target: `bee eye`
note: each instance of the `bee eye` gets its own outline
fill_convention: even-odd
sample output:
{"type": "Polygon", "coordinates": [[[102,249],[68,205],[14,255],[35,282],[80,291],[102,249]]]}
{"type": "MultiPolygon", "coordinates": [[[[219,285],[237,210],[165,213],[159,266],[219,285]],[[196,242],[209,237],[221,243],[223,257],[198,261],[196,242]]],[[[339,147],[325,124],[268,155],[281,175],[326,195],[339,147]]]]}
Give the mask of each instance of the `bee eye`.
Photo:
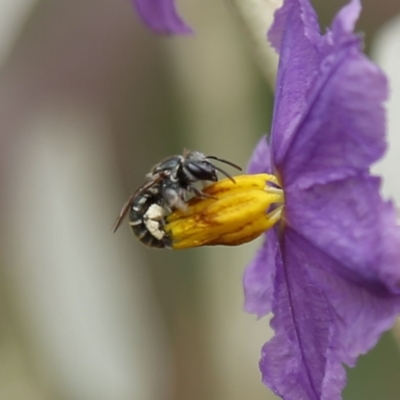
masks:
{"type": "Polygon", "coordinates": [[[195,178],[199,180],[217,181],[217,178],[215,170],[212,165],[211,165],[207,163],[202,163],[198,162],[196,163],[192,162],[188,162],[186,166],[187,171],[195,178]]]}

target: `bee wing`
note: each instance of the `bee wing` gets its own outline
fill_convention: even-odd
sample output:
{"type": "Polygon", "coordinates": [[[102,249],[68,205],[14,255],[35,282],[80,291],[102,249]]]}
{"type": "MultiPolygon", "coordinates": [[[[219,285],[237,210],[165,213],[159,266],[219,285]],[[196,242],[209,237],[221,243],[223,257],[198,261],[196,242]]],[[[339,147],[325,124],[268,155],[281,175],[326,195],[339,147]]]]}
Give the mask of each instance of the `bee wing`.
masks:
{"type": "Polygon", "coordinates": [[[158,183],[164,178],[164,174],[158,174],[160,175],[153,176],[149,181],[144,184],[131,195],[127,201],[123,206],[112,228],[112,232],[115,233],[125,218],[135,199],[138,196],[153,186],[158,183]]]}

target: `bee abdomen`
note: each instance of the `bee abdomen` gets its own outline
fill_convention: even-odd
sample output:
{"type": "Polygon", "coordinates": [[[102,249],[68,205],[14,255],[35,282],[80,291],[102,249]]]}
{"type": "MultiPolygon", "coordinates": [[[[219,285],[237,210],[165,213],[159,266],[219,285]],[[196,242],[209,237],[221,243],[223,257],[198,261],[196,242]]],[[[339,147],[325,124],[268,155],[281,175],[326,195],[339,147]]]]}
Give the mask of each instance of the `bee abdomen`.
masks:
{"type": "Polygon", "coordinates": [[[157,197],[154,193],[145,192],[134,201],[129,214],[129,224],[135,236],[146,246],[156,248],[165,248],[171,247],[171,241],[169,237],[163,229],[163,208],[157,204],[157,197]]]}

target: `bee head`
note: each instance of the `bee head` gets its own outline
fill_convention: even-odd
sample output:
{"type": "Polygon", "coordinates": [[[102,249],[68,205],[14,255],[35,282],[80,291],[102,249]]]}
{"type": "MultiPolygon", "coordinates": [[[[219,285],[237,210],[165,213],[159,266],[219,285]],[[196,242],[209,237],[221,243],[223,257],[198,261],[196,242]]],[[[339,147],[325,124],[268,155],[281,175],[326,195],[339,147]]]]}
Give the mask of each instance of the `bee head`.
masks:
{"type": "Polygon", "coordinates": [[[216,160],[225,163],[234,167],[240,170],[242,169],[234,164],[226,160],[221,159],[214,156],[207,156],[202,153],[198,152],[185,152],[183,161],[182,165],[183,171],[189,180],[193,182],[199,180],[210,181],[215,182],[218,180],[217,171],[221,172],[223,174],[230,179],[233,180],[232,176],[220,168],[213,164],[210,160],[216,160]]]}

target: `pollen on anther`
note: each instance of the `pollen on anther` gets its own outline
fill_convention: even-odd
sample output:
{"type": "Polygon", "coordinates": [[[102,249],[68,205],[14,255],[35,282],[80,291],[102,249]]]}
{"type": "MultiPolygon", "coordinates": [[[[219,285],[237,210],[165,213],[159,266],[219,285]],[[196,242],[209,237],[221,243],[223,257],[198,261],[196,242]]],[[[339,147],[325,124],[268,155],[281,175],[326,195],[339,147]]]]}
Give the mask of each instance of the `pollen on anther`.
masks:
{"type": "Polygon", "coordinates": [[[253,240],[278,222],[282,215],[284,196],[283,190],[276,187],[271,187],[267,183],[278,184],[275,176],[265,174],[245,175],[235,177],[235,182],[225,179],[206,187],[203,192],[213,197],[200,199],[196,198],[188,202],[188,208],[185,213],[177,211],[167,217],[165,229],[171,237],[175,249],[201,246],[206,245],[224,245],[235,246],[253,240]]]}

